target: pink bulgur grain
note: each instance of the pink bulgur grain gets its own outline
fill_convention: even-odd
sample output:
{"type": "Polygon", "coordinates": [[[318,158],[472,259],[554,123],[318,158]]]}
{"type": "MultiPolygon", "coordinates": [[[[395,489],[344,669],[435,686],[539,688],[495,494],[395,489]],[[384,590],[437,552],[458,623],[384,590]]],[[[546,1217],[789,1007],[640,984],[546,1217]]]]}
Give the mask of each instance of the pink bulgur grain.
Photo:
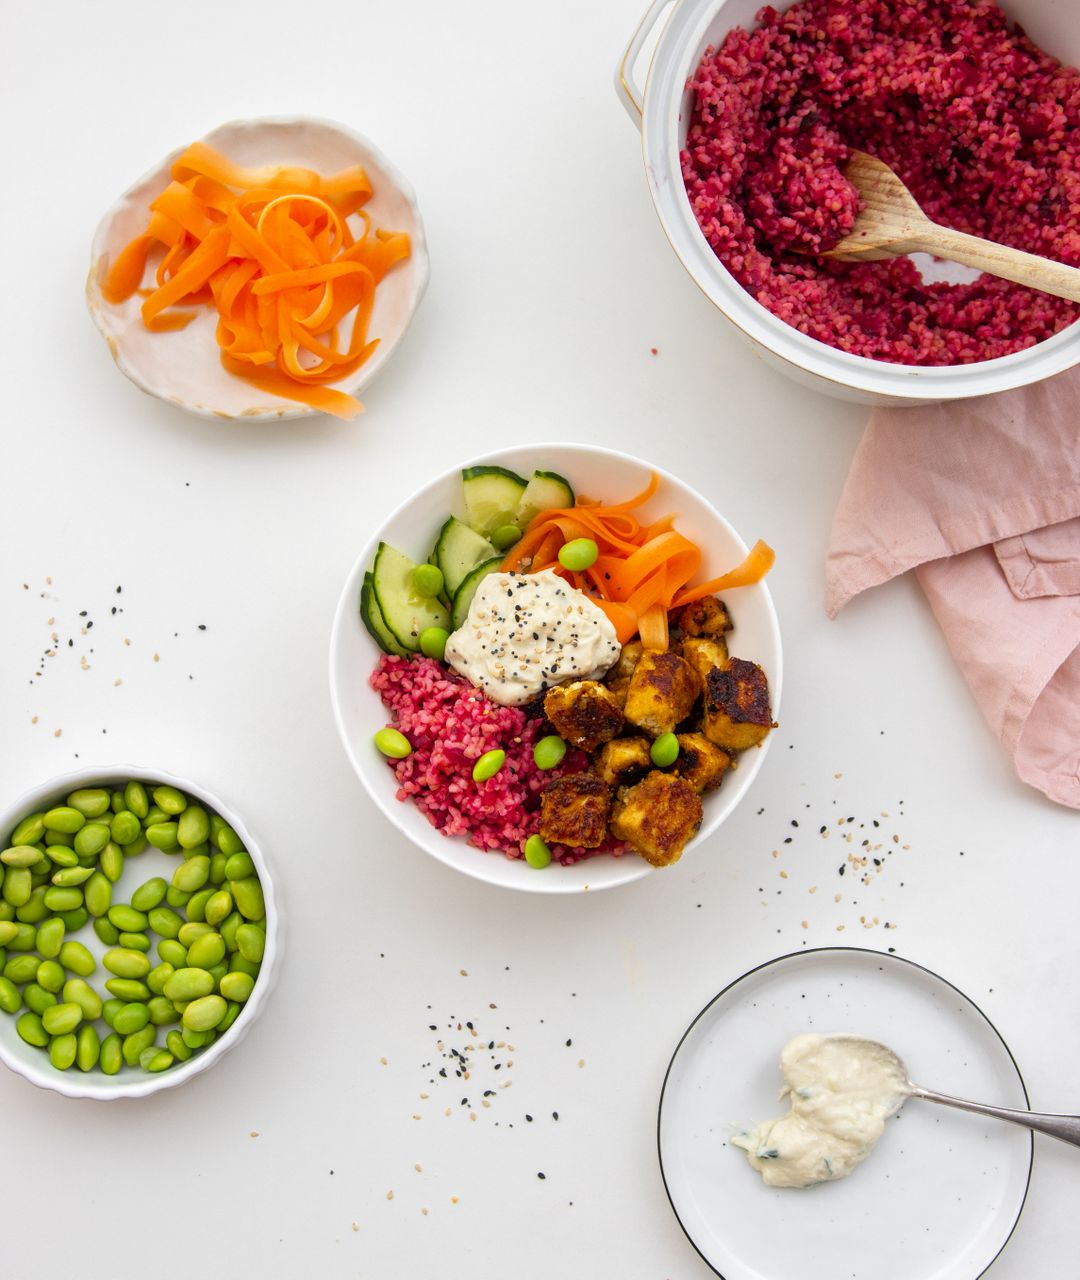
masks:
{"type": "MultiPolygon", "coordinates": [[[[533,761],[533,747],[545,724],[543,717],[526,715],[521,709],[499,706],[461,677],[431,659],[384,655],[369,680],[391,714],[393,726],[405,735],[414,750],[406,759],[387,761],[398,781],[397,800],[412,801],[445,836],[464,836],[477,849],[503,852],[509,858],[521,858],[527,837],[537,833],[541,793],[554,778],[589,768],[586,753],[571,748],[558,768],[541,772],[533,761]],[[506,762],[495,777],[479,783],[472,779],[473,763],[485,752],[498,748],[506,751],[506,762]]],[[[612,840],[597,850],[551,845],[552,860],[566,866],[597,853],[623,854],[626,847],[612,840]]]]}
{"type": "Polygon", "coordinates": [[[986,275],[968,284],[928,283],[909,258],[845,264],[812,256],[833,246],[850,228],[859,207],[858,194],[841,172],[850,148],[863,149],[892,165],[934,221],[1080,266],[1080,74],[1043,52],[989,0],[800,0],[783,13],[764,7],[754,31],[732,30],[718,50],[708,49],[691,82],[695,102],[681,168],[697,222],[719,258],[742,286],[778,317],[810,336],[847,352],[902,364],[947,365],[999,357],[1030,347],[1080,318],[1080,306],[986,275]]]}

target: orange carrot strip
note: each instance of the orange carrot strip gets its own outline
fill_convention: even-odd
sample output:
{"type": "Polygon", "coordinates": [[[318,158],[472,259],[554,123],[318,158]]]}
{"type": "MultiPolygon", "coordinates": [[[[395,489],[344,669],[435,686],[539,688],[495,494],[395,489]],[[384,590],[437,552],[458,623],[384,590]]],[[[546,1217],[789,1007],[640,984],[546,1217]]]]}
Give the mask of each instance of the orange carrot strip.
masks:
{"type": "Polygon", "coordinates": [[[775,562],[775,551],[760,539],[740,564],[733,569],[705,583],[695,585],[678,593],[671,603],[674,608],[719,592],[753,584],[763,579],[775,562]]]}
{"type": "Polygon", "coordinates": [[[145,270],[149,252],[153,242],[149,235],[144,234],[134,238],[115,258],[101,284],[102,295],[109,303],[118,304],[134,294],[141,282],[145,270]]]}
{"type": "Polygon", "coordinates": [[[645,649],[663,652],[668,649],[669,642],[667,610],[661,605],[656,603],[639,616],[638,629],[640,638],[645,649]]]}

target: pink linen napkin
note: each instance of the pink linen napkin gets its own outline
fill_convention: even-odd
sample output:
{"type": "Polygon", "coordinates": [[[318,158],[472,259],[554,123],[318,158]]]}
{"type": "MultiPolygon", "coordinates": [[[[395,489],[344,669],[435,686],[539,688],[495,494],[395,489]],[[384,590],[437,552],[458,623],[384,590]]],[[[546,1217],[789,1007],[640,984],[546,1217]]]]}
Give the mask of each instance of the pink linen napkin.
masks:
{"type": "Polygon", "coordinates": [[[1009,754],[1020,778],[1059,803],[1080,809],[1080,369],[1027,389],[945,405],[875,412],[855,454],[833,524],[826,565],[826,612],[833,618],[855,594],[913,569],[984,717],[1009,754]]]}

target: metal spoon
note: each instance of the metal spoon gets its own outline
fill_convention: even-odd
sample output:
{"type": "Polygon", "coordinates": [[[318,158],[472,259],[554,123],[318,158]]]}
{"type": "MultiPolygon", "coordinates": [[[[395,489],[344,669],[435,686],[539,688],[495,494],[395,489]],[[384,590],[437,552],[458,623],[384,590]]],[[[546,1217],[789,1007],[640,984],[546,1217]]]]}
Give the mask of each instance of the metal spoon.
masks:
{"type": "Polygon", "coordinates": [[[824,256],[847,260],[878,260],[921,251],[983,271],[1053,295],[1080,302],[1080,269],[936,224],[928,218],[904,184],[888,165],[864,152],[854,150],[843,172],[858,190],[864,204],[850,233],[824,256]]]}
{"type": "Polygon", "coordinates": [[[923,1088],[912,1081],[905,1063],[890,1047],[866,1037],[851,1034],[829,1035],[828,1039],[871,1045],[892,1061],[898,1073],[906,1083],[906,1091],[897,1098],[889,1114],[895,1115],[909,1096],[978,1114],[993,1117],[1027,1127],[1070,1144],[1080,1146],[1080,1116],[1061,1114],[1046,1114],[1007,1108],[964,1100],[923,1088]]]}

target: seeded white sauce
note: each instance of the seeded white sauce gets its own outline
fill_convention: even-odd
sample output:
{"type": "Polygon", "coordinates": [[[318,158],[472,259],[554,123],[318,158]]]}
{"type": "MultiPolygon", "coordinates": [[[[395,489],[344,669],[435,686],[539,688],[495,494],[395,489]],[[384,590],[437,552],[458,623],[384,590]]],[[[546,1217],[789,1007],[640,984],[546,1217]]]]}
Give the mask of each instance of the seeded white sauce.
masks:
{"type": "Polygon", "coordinates": [[[534,574],[494,573],[482,578],[463,626],[451,635],[445,649],[445,662],[502,706],[523,705],[552,686],[572,680],[599,678],[614,665],[621,651],[613,624],[594,602],[550,570],[534,574]]]}
{"type": "Polygon", "coordinates": [[[744,1150],[751,1166],[759,1172],[768,1186],[800,1188],[845,1177],[871,1153],[883,1132],[885,1121],[909,1093],[908,1084],[894,1057],[882,1051],[881,1046],[855,1036],[805,1034],[793,1038],[782,1051],[780,1064],[785,1083],[779,1098],[791,1097],[791,1112],[730,1139],[733,1145],[744,1150]]]}

